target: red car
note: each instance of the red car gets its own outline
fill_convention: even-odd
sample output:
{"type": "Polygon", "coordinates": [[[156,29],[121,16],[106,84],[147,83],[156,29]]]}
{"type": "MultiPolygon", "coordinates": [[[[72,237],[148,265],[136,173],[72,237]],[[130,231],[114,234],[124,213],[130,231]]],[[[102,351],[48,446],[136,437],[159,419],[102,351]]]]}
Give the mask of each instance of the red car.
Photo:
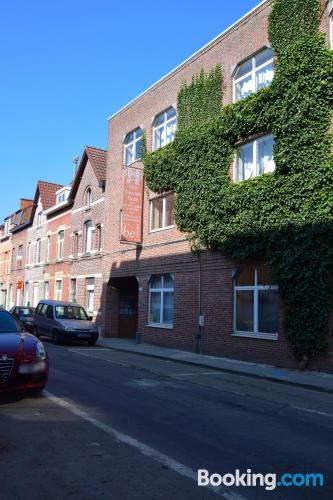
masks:
{"type": "Polygon", "coordinates": [[[0,393],[11,391],[32,390],[35,392],[39,392],[43,390],[47,382],[48,374],[48,355],[42,343],[34,336],[24,331],[23,325],[12,315],[4,310],[0,310],[0,393]]]}

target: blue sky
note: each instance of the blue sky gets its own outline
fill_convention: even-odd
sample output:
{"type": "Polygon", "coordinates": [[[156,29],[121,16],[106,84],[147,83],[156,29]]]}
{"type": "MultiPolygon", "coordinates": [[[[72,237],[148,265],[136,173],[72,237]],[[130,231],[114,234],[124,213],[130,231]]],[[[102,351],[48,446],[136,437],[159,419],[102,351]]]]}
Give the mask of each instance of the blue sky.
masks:
{"type": "Polygon", "coordinates": [[[19,197],[33,197],[37,179],[66,184],[70,181],[73,169],[72,159],[75,154],[80,155],[85,144],[107,148],[107,118],[258,4],[260,0],[244,0],[237,2],[218,0],[167,0],[169,2],[104,0],[61,0],[53,1],[29,0],[12,0],[1,4],[0,27],[0,151],[1,193],[0,220],[17,209],[19,197]]]}

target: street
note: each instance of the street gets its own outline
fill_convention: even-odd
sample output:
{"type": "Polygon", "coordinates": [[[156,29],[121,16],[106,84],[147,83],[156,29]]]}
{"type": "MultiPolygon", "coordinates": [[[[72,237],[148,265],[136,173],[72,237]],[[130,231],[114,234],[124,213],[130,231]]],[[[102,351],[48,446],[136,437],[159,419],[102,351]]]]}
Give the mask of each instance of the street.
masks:
{"type": "Polygon", "coordinates": [[[274,498],[278,499],[301,498],[333,498],[332,436],[333,432],[333,395],[266,381],[98,347],[93,348],[82,345],[55,346],[50,342],[44,341],[50,357],[50,374],[47,389],[42,396],[3,399],[0,406],[0,421],[1,499],[129,499],[207,499],[220,497],[230,499],[274,498]],[[211,473],[233,473],[237,468],[244,472],[249,469],[256,473],[323,473],[325,480],[324,487],[277,487],[273,492],[261,487],[198,487],[196,481],[197,469],[206,469],[211,473]]]}

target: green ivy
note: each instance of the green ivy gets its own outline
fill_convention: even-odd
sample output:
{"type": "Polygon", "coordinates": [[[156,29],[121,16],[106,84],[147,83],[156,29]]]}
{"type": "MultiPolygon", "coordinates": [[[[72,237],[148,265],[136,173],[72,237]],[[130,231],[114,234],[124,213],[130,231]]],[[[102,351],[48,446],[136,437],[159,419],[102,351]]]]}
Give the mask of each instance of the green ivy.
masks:
{"type": "Polygon", "coordinates": [[[324,35],[319,32],[320,0],[273,0],[269,23],[270,42],[277,55],[274,78],[272,84],[239,102],[217,108],[217,86],[222,87],[221,71],[219,67],[206,76],[202,73],[180,89],[178,101],[178,130],[173,143],[158,151],[144,154],[145,178],[149,188],[156,192],[171,190],[176,191],[175,218],[180,229],[189,234],[196,243],[241,261],[262,258],[269,263],[285,307],[284,327],[296,358],[305,361],[325,352],[328,346],[329,318],[332,309],[333,243],[332,211],[333,205],[333,168],[331,124],[333,97],[333,54],[326,44],[324,35]],[[237,144],[251,137],[270,132],[275,137],[274,156],[277,170],[273,173],[236,183],[231,179],[231,168],[237,144]],[[210,88],[214,94],[211,107],[209,101],[210,88]]]}

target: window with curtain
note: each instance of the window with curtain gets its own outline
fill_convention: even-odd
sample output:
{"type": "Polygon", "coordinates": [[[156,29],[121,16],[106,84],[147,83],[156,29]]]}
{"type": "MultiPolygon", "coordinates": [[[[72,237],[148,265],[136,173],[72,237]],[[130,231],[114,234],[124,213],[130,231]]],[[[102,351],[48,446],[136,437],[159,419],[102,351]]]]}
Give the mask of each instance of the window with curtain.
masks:
{"type": "Polygon", "coordinates": [[[165,229],[174,226],[174,218],[173,214],[174,208],[174,194],[170,192],[170,194],[158,197],[150,201],[150,231],[153,231],[161,229],[165,229]]]}
{"type": "Polygon", "coordinates": [[[153,149],[155,150],[160,148],[173,141],[176,129],[176,111],[172,106],[165,111],[155,117],[153,124],[153,149]]]}
{"type": "Polygon", "coordinates": [[[142,132],[141,128],[138,128],[126,135],[124,143],[124,164],[127,166],[136,161],[141,159],[142,137],[142,132]]]}
{"type": "Polygon", "coordinates": [[[262,51],[238,65],[234,77],[234,101],[238,101],[245,98],[252,93],[268,85],[272,82],[274,74],[274,63],[273,65],[274,54],[271,48],[266,48],[262,51]]]}
{"type": "Polygon", "coordinates": [[[162,274],[160,275],[153,275],[150,280],[149,287],[149,324],[163,325],[172,327],[173,323],[174,293],[174,284],[172,274],[162,274]]]}
{"type": "Polygon", "coordinates": [[[270,276],[269,269],[265,266],[242,268],[234,278],[234,332],[236,335],[253,336],[276,339],[278,331],[278,286],[274,284],[270,276]]]}
{"type": "Polygon", "coordinates": [[[64,230],[60,230],[58,234],[58,250],[57,254],[58,260],[63,260],[64,256],[64,230]]]}
{"type": "Polygon", "coordinates": [[[274,139],[272,135],[267,135],[245,144],[241,145],[237,150],[236,165],[235,180],[240,181],[252,178],[265,173],[272,173],[275,169],[275,165],[273,157],[273,153],[274,139]]]}
{"type": "Polygon", "coordinates": [[[86,221],[84,225],[85,243],[85,253],[90,253],[92,249],[92,235],[93,225],[91,220],[87,221],[86,221]]]}

